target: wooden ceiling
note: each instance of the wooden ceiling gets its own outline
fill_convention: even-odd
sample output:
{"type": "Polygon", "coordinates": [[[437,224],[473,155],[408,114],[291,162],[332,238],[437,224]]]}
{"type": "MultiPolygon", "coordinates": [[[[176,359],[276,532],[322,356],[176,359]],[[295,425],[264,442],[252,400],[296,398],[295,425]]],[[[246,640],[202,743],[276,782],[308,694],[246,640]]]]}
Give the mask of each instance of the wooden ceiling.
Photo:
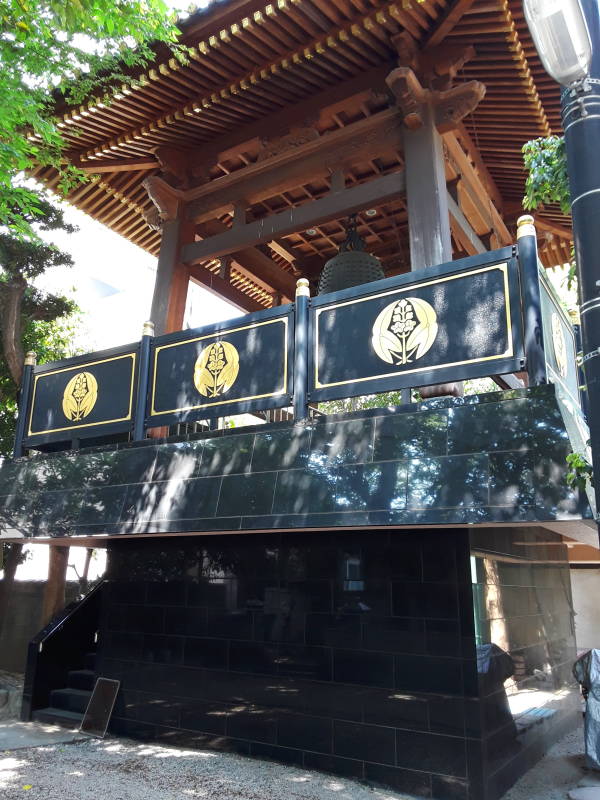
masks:
{"type": "MultiPolygon", "coordinates": [[[[144,219],[153,207],[141,182],[159,172],[157,147],[179,156],[170,162],[175,180],[202,185],[246,168],[284,144],[305,144],[311,135],[326,136],[380,113],[391,105],[384,77],[398,62],[392,37],[407,30],[424,49],[443,43],[475,46],[475,55],[462,69],[456,80],[476,79],[486,84],[486,97],[457,130],[444,136],[448,183],[462,213],[489,248],[513,241],[525,184],[520,149],[528,139],[560,132],[559,87],[544,73],[527,30],[519,0],[396,0],[220,0],[182,24],[182,41],[191,48],[189,64],[181,65],[159,47],[156,62],[132,87],[123,86],[108,105],[94,98],[81,108],[60,108],[60,126],[69,148],[67,157],[93,175],[68,195],[68,201],[154,255],[158,253],[161,236],[144,219]]],[[[291,234],[234,256],[227,278],[230,292],[217,277],[223,265],[215,260],[202,265],[198,278],[234,301],[245,296],[248,308],[269,306],[278,295],[263,257],[289,277],[304,274],[314,278],[345,236],[343,218],[291,234]]],[[[359,229],[370,251],[380,257],[388,274],[409,270],[406,205],[401,198],[359,214],[359,229]]],[[[304,178],[246,206],[252,220],[323,196],[331,189],[332,177],[327,171],[304,178]]],[[[537,213],[542,261],[549,266],[569,260],[571,244],[570,220],[553,207],[537,213]]],[[[357,157],[345,174],[346,187],[402,169],[402,147],[396,146],[363,158],[357,157]]],[[[232,214],[225,211],[199,225],[198,238],[232,225],[232,214]]],[[[452,224],[455,258],[469,253],[469,246],[458,225],[452,224]]],[[[54,169],[40,168],[33,174],[54,190],[59,180],[54,169]]]]}

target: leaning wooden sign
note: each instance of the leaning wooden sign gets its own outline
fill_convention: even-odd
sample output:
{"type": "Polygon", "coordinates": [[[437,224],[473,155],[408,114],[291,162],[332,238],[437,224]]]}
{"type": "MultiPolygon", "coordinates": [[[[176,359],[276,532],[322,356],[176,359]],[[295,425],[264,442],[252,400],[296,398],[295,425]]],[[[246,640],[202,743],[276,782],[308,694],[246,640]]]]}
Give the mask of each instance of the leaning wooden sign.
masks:
{"type": "Polygon", "coordinates": [[[314,298],[311,303],[309,386],[310,401],[320,401],[521,371],[523,364],[518,266],[511,247],[483,256],[479,256],[427,269],[422,276],[414,272],[314,298]]]}
{"type": "Polygon", "coordinates": [[[173,422],[224,416],[263,409],[287,406],[291,404],[294,327],[293,320],[293,306],[289,305],[247,315],[237,320],[155,338],[151,358],[152,365],[147,422],[149,426],[168,424],[173,422]]]}

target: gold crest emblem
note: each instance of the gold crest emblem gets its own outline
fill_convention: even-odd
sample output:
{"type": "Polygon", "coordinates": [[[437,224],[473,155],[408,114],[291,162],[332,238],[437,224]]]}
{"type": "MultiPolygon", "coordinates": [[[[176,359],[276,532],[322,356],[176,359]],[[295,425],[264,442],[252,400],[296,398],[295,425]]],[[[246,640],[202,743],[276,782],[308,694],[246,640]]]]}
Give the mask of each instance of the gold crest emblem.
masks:
{"type": "Polygon", "coordinates": [[[562,324],[557,313],[552,313],[551,323],[553,346],[556,364],[559,373],[563,378],[567,377],[568,370],[567,351],[566,343],[562,324]]]}
{"type": "Polygon", "coordinates": [[[211,343],[201,352],[195,364],[194,375],[194,383],[199,393],[206,397],[213,398],[225,393],[229,390],[236,380],[239,370],[239,354],[234,345],[225,341],[211,343]]]}
{"type": "Polygon", "coordinates": [[[375,320],[372,331],[372,346],[379,358],[388,363],[396,365],[404,365],[420,358],[430,349],[437,335],[438,329],[436,312],[429,303],[421,299],[408,297],[394,302],[384,308],[375,320]]]}
{"type": "Polygon", "coordinates": [[[88,416],[94,407],[97,400],[98,392],[98,386],[96,378],[89,372],[80,372],[70,379],[64,391],[62,404],[63,412],[68,420],[77,422],[88,416]]]}

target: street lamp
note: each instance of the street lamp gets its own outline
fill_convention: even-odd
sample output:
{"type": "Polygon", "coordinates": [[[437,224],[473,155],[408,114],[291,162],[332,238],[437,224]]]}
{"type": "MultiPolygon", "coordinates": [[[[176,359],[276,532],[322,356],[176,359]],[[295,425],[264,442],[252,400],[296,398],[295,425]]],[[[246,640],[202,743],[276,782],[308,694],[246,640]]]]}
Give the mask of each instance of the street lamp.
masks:
{"type": "Polygon", "coordinates": [[[588,411],[592,456],[595,467],[595,491],[597,511],[600,510],[600,157],[600,8],[596,0],[524,0],[524,11],[531,34],[544,66],[550,75],[565,87],[561,100],[561,107],[570,189],[582,329],[583,364],[587,389],[588,411]]]}
{"type": "Polygon", "coordinates": [[[588,76],[591,62],[592,46],[584,13],[578,0],[524,0],[524,12],[536,48],[545,69],[556,81],[564,86],[569,87],[588,76]]]}

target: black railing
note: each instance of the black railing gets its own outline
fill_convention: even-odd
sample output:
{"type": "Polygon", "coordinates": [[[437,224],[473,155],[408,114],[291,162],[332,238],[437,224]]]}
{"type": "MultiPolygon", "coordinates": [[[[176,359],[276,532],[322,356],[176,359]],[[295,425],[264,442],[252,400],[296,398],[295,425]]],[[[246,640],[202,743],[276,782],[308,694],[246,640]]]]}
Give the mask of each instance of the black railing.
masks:
{"type": "Polygon", "coordinates": [[[559,381],[562,373],[576,374],[576,349],[568,317],[558,309],[545,280],[540,281],[535,232],[528,224],[520,228],[518,245],[312,298],[308,297],[308,281],[300,279],[295,303],[262,311],[211,326],[154,337],[146,328],[141,342],[56,363],[26,367],[20,403],[15,456],[36,448],[78,447],[81,439],[90,444],[111,443],[116,437],[142,440],[150,429],[195,425],[203,419],[211,430],[219,417],[248,413],[265,417],[277,408],[296,421],[306,419],[317,402],[490,376],[502,386],[520,386],[513,374],[528,372],[530,385],[559,381]]]}
{"type": "Polygon", "coordinates": [[[85,654],[96,649],[102,593],[107,581],[101,581],[84,597],[69,604],[46,625],[30,642],[28,648],[21,714],[22,721],[30,720],[34,711],[48,706],[51,690],[66,686],[69,671],[84,665],[85,654]]]}

